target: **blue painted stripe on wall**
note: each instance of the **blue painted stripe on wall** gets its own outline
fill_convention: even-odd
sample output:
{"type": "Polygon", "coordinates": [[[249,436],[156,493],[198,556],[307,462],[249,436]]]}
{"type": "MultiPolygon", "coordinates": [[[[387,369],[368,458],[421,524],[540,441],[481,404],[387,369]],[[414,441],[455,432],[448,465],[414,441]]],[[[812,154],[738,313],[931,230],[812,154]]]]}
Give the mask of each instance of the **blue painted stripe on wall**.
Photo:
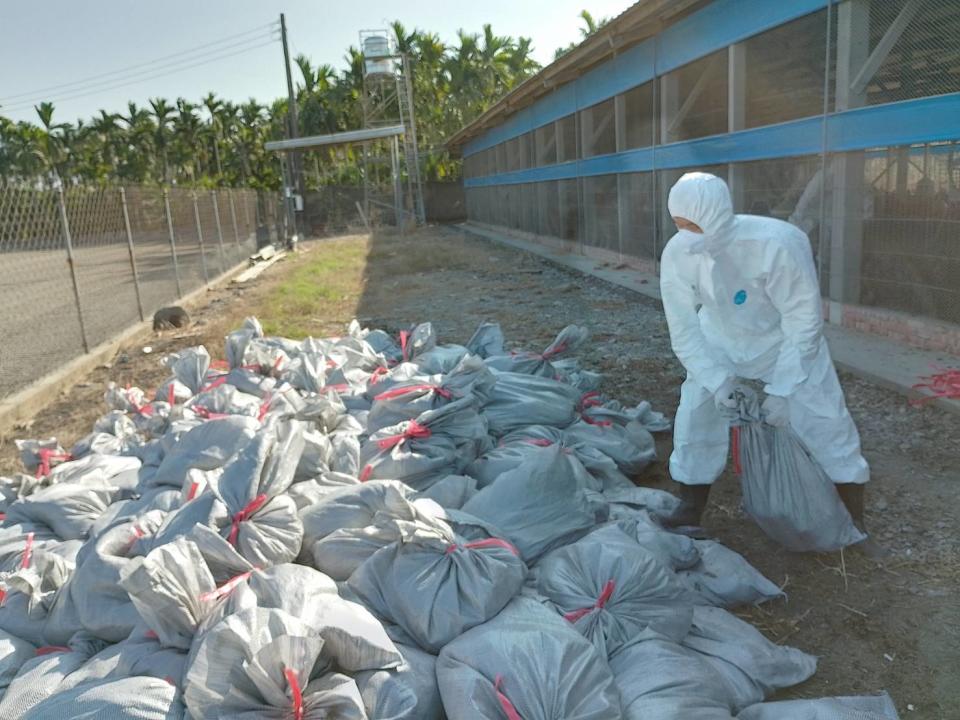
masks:
{"type": "MultiPolygon", "coordinates": [[[[611,98],[632,88],[652,80],[654,76],[654,41],[648,40],[635,46],[590,71],[576,80],[578,107],[585,108],[611,98]]],[[[574,111],[568,107],[564,113],[552,119],[557,119],[574,111]]]]}
{"type": "Polygon", "coordinates": [[[465,145],[464,156],[471,155],[614,96],[729,45],[826,7],[828,0],[717,0],[709,5],[666,29],[659,35],[635,46],[594,69],[582,77],[561,87],[465,145]]]}
{"type": "Polygon", "coordinates": [[[668,72],[722,48],[826,7],[828,0],[714,0],[716,1],[667,28],[657,36],[657,75],[668,72]]]}
{"type": "Polygon", "coordinates": [[[831,115],[828,121],[828,147],[832,150],[853,150],[920,143],[960,140],[960,92],[944,95],[860,108],[831,115]]]}
{"type": "MultiPolygon", "coordinates": [[[[464,180],[465,188],[533,182],[620,173],[683,168],[717,164],[818,154],[822,147],[822,118],[818,116],[786,123],[666,145],[629,151],[550,166],[464,180]]],[[[837,152],[918,143],[960,140],[960,93],[855,109],[830,115],[827,121],[828,151],[837,152]]]]}

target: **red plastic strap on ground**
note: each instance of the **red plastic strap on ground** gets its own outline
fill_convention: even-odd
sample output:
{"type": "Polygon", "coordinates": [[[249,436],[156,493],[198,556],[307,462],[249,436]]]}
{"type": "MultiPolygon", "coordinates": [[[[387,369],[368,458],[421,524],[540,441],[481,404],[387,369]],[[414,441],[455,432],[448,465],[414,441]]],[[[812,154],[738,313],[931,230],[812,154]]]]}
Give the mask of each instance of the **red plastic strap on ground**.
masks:
{"type": "Polygon", "coordinates": [[[921,405],[941,398],[948,399],[960,399],[960,369],[950,369],[932,366],[938,373],[920,378],[926,382],[913,385],[913,389],[929,391],[932,395],[911,401],[913,405],[921,405]]]}
{"type": "Polygon", "coordinates": [[[363,469],[359,477],[359,482],[363,483],[367,482],[372,474],[373,468],[372,466],[368,464],[363,469]]]}
{"type": "Polygon", "coordinates": [[[519,557],[520,554],[518,549],[506,540],[498,538],[490,538],[481,540],[468,542],[462,545],[454,544],[449,545],[446,550],[446,554],[450,554],[462,547],[466,549],[482,549],[494,547],[498,547],[508,550],[514,555],[519,557]]]}
{"type": "Polygon", "coordinates": [[[449,391],[437,385],[425,384],[418,384],[402,387],[397,387],[379,394],[373,398],[376,401],[380,401],[392,399],[416,392],[425,391],[433,391],[438,395],[446,399],[451,399],[452,395],[449,391]]]}
{"type": "Polygon", "coordinates": [[[288,668],[284,670],[284,675],[291,690],[293,714],[294,720],[303,720],[304,712],[302,693],[296,672],[288,668]]]}
{"type": "Polygon", "coordinates": [[[380,380],[381,377],[387,375],[390,371],[388,367],[378,366],[372,373],[370,379],[370,384],[377,384],[380,380]]]}
{"type": "Polygon", "coordinates": [[[172,381],[168,387],[168,404],[172,406],[175,405],[175,390],[174,385],[172,381]]]}
{"type": "Polygon", "coordinates": [[[189,490],[187,496],[188,501],[192,500],[196,497],[199,487],[199,482],[192,482],[189,490]]]}
{"type": "Polygon", "coordinates": [[[410,331],[400,331],[399,336],[403,360],[406,361],[408,360],[407,347],[410,335],[410,331]]]}
{"type": "Polygon", "coordinates": [[[29,567],[31,562],[34,542],[34,532],[29,532],[26,537],[26,543],[20,568],[25,569],[29,567]]]}
{"type": "Polygon", "coordinates": [[[569,622],[574,623],[591,612],[596,609],[603,609],[615,590],[615,581],[611,579],[605,585],[599,597],[593,606],[576,610],[565,614],[564,617],[569,622]]]}
{"type": "Polygon", "coordinates": [[[508,720],[523,720],[512,703],[501,690],[503,677],[499,673],[495,678],[494,687],[496,695],[502,709],[508,720]]]}
{"type": "Polygon", "coordinates": [[[36,652],[36,656],[43,656],[56,653],[65,652],[72,652],[71,648],[64,646],[45,646],[37,648],[36,652]]]}
{"type": "Polygon", "coordinates": [[[199,601],[204,602],[211,600],[216,600],[228,595],[238,585],[250,577],[254,571],[252,570],[240,574],[230,579],[220,586],[211,591],[204,593],[199,596],[199,601]]]}
{"type": "Polygon", "coordinates": [[[228,537],[228,542],[235,547],[240,526],[240,523],[246,521],[264,505],[268,500],[267,494],[261,494],[256,497],[237,513],[233,516],[231,530],[228,537]]]}
{"type": "Polygon", "coordinates": [[[738,426],[731,427],[731,450],[734,468],[734,473],[738,475],[742,474],[742,469],[740,447],[740,432],[741,428],[738,426]]]}
{"type": "Polygon", "coordinates": [[[403,433],[378,440],[377,442],[380,449],[390,449],[409,439],[425,439],[431,437],[432,434],[429,428],[418,424],[415,420],[411,420],[403,433]]]}

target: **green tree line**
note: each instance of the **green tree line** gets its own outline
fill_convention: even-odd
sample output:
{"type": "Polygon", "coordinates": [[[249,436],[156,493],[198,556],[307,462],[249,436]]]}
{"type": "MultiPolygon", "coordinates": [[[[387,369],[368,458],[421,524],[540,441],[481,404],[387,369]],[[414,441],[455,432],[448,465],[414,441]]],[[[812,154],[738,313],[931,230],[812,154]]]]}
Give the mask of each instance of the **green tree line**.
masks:
{"type": "MultiPolygon", "coordinates": [[[[252,98],[243,103],[232,103],[211,92],[199,100],[153,98],[143,107],[131,101],[124,112],[101,111],[95,117],[74,123],[57,122],[55,104],[45,101],[36,106],[37,122],[13,121],[0,113],[0,186],[15,183],[173,183],[198,186],[243,186],[277,190],[282,185],[279,156],[264,150],[265,141],[286,137],[287,97],[264,104],[252,98]]],[[[451,159],[443,149],[444,140],[480,115],[496,101],[541,68],[531,56],[531,38],[496,35],[488,23],[479,34],[459,30],[455,43],[443,43],[437,34],[418,29],[408,30],[397,20],[390,27],[397,49],[409,57],[413,80],[414,102],[425,179],[430,180],[456,179],[460,173],[459,162],[451,159]]],[[[296,93],[300,135],[332,133],[362,127],[363,55],[352,45],[344,57],[345,68],[313,63],[304,54],[295,57],[296,93]]],[[[359,181],[360,168],[352,148],[307,153],[305,164],[309,186],[359,181]]],[[[584,38],[598,27],[586,11],[584,38]]]]}

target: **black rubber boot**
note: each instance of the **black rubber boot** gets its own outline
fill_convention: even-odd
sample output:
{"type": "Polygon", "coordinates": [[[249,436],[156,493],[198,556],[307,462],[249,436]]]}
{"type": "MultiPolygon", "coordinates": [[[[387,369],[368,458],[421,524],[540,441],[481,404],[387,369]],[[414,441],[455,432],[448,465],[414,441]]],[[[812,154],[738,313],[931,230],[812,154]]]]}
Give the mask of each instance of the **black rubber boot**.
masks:
{"type": "Polygon", "coordinates": [[[872,538],[866,529],[864,518],[865,484],[846,483],[835,485],[836,490],[849,513],[857,529],[867,535],[867,539],[853,546],[869,558],[875,560],[881,560],[890,554],[872,538]]]}
{"type": "Polygon", "coordinates": [[[665,524],[672,529],[688,528],[702,529],[701,523],[702,515],[708,503],[711,485],[688,485],[681,483],[674,483],[676,493],[680,498],[682,503],[679,509],[665,524]]]}
{"type": "Polygon", "coordinates": [[[863,531],[864,523],[864,485],[851,483],[836,484],[835,487],[842,501],[858,529],[863,531]]]}

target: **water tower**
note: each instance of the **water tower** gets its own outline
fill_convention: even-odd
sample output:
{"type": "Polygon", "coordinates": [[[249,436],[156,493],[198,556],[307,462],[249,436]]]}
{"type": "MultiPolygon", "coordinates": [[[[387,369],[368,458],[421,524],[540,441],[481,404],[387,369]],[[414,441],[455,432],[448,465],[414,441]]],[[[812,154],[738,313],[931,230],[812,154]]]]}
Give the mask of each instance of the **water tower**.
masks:
{"type": "MultiPolygon", "coordinates": [[[[361,100],[364,128],[376,128],[403,124],[405,132],[402,138],[364,144],[364,193],[368,212],[385,206],[397,214],[403,214],[421,224],[425,222],[425,217],[417,141],[412,78],[409,58],[395,48],[391,35],[388,30],[366,30],[360,32],[360,46],[363,57],[363,92],[361,100]],[[392,199],[402,195],[401,208],[397,208],[392,199]],[[401,191],[405,184],[406,192],[401,191]]],[[[402,218],[397,218],[397,225],[403,224],[402,218]]]]}

